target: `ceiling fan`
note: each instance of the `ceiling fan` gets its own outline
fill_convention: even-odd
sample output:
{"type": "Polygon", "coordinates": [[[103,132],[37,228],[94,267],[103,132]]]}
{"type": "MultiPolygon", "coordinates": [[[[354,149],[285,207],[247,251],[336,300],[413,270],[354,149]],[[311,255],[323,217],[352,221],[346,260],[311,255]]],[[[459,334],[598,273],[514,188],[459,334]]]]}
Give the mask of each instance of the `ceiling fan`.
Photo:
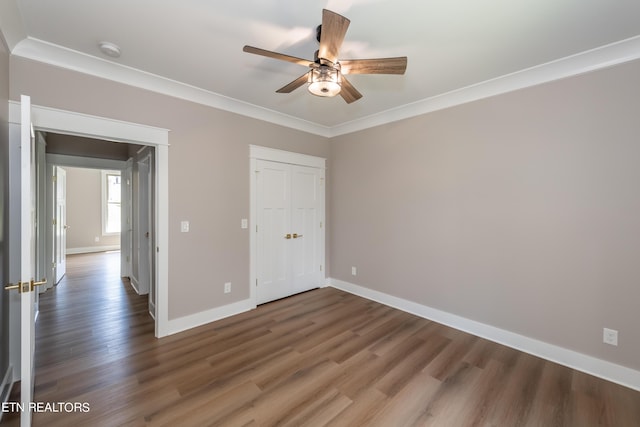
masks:
{"type": "Polygon", "coordinates": [[[315,52],[315,59],[312,61],[250,46],[244,46],[243,51],[245,52],[294,63],[310,68],[306,73],[276,91],[278,93],[289,93],[309,82],[308,89],[314,95],[326,97],[332,97],[340,94],[347,103],[351,103],[361,98],[362,94],[346,79],[345,74],[404,74],[407,66],[407,57],[401,57],[370,59],[338,60],[338,54],[350,23],[349,19],[327,9],[323,9],[322,23],[317,30],[317,39],[319,43],[319,50],[315,52]]]}

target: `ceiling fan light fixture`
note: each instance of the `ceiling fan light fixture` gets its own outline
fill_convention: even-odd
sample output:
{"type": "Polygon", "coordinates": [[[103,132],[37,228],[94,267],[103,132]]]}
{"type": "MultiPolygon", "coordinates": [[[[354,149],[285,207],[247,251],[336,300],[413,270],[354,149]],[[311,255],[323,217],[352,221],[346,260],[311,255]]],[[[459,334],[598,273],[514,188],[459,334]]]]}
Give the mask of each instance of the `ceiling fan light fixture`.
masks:
{"type": "Polygon", "coordinates": [[[341,90],[339,70],[325,66],[321,66],[313,69],[309,74],[309,80],[308,91],[316,96],[327,97],[333,97],[339,94],[341,90]]]}

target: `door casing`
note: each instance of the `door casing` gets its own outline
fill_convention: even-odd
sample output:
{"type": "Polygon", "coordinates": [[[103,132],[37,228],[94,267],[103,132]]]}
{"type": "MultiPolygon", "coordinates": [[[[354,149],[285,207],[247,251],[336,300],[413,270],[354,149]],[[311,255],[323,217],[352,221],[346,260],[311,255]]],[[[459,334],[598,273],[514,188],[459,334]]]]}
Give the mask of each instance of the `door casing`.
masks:
{"type": "MultiPolygon", "coordinates": [[[[169,259],[168,254],[169,216],[168,183],[169,145],[168,138],[169,130],[160,128],[52,108],[32,105],[32,120],[35,130],[127,143],[131,143],[155,147],[154,167],[155,173],[154,191],[155,213],[154,223],[155,231],[155,247],[153,252],[155,269],[154,276],[157,280],[155,330],[156,337],[162,337],[168,335],[170,331],[168,315],[168,271],[169,259]]],[[[20,123],[20,103],[13,101],[9,101],[9,121],[13,123],[20,123]]]]}

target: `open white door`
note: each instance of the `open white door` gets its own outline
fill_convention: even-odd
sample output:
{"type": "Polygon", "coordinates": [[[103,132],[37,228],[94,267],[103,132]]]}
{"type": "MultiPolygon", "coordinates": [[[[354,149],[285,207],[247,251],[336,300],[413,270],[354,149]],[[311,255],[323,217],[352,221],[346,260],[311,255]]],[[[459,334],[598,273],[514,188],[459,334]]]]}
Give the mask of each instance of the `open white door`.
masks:
{"type": "Polygon", "coordinates": [[[54,198],[55,202],[54,223],[54,245],[55,281],[56,285],[61,280],[66,273],[66,237],[67,233],[66,214],[66,171],[62,168],[57,166],[54,168],[55,190],[55,194],[54,198]]]}
{"type": "Polygon", "coordinates": [[[21,217],[20,240],[21,244],[20,259],[20,281],[16,284],[9,284],[4,288],[13,292],[19,292],[21,301],[21,376],[21,410],[20,423],[22,427],[31,426],[31,403],[33,399],[33,387],[34,383],[33,358],[35,343],[35,307],[37,293],[33,291],[35,286],[45,282],[34,282],[35,264],[35,162],[34,137],[32,131],[31,120],[30,97],[21,95],[21,128],[20,132],[21,170],[20,190],[21,194],[21,217]]]}
{"type": "Polygon", "coordinates": [[[138,161],[138,230],[138,292],[142,295],[150,294],[152,277],[151,274],[151,244],[152,240],[150,215],[151,187],[150,189],[151,175],[151,155],[148,154],[138,161]]]}

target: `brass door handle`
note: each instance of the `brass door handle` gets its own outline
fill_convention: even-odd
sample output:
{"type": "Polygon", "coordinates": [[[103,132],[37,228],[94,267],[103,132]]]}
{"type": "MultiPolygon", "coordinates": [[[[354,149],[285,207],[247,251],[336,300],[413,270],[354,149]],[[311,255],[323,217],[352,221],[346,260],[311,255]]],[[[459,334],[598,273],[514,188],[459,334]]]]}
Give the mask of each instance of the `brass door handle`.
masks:
{"type": "Polygon", "coordinates": [[[286,234],[285,237],[285,239],[291,239],[292,237],[292,235],[290,234],[286,234]]]}
{"type": "Polygon", "coordinates": [[[8,291],[9,290],[18,289],[18,290],[21,294],[22,290],[22,287],[23,283],[21,282],[19,282],[16,284],[9,283],[9,284],[4,286],[4,289],[8,291]]]}
{"type": "Polygon", "coordinates": [[[45,278],[43,278],[39,281],[34,281],[32,278],[31,283],[30,281],[32,287],[43,285],[47,283],[47,279],[45,278]]]}
{"type": "Polygon", "coordinates": [[[39,282],[35,282],[32,280],[29,282],[19,282],[16,284],[9,284],[4,287],[5,290],[10,290],[17,289],[19,293],[27,293],[33,291],[34,287],[46,283],[46,279],[39,282]]]}
{"type": "Polygon", "coordinates": [[[299,234],[295,233],[293,235],[294,240],[296,238],[300,238],[304,236],[302,234],[298,235],[299,234]]]}

